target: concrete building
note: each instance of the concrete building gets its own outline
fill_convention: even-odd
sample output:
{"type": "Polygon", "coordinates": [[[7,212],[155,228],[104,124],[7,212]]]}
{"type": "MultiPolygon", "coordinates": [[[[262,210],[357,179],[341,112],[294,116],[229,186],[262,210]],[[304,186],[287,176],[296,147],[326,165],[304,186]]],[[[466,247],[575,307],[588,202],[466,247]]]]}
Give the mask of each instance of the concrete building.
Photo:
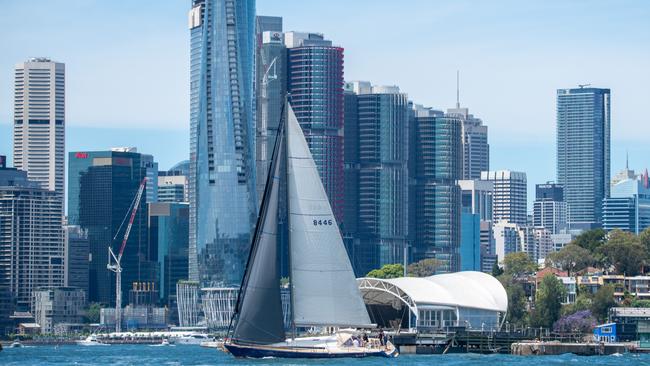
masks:
{"type": "Polygon", "coordinates": [[[506,255],[516,252],[521,251],[521,238],[519,232],[520,227],[519,225],[503,220],[494,223],[493,228],[493,232],[495,251],[499,264],[502,265],[506,255]]]}
{"type": "Polygon", "coordinates": [[[77,288],[83,290],[85,294],[88,294],[89,288],[90,266],[90,250],[87,230],[82,229],[80,226],[72,225],[66,225],[63,229],[64,234],[65,256],[65,286],[77,288]]]}
{"type": "Polygon", "coordinates": [[[346,94],[345,139],[346,154],[345,159],[345,211],[349,217],[344,219],[343,231],[354,240],[353,248],[348,247],[356,274],[361,277],[370,271],[386,264],[403,263],[408,241],[408,200],[409,106],[407,95],[400,92],[398,87],[372,86],[366,82],[351,82],[345,87],[350,94],[346,94]],[[367,84],[365,91],[354,85],[367,84]]]}
{"type": "Polygon", "coordinates": [[[61,214],[62,210],[61,197],[55,191],[41,188],[41,184],[29,180],[26,172],[12,168],[0,168],[0,292],[10,295],[18,311],[30,311],[32,303],[34,290],[43,287],[60,287],[64,285],[65,279],[64,256],[64,245],[61,214]]]}
{"type": "Polygon", "coordinates": [[[190,183],[189,195],[190,205],[190,254],[189,277],[206,285],[217,284],[240,284],[243,275],[257,214],[255,164],[255,107],[254,103],[255,49],[255,0],[191,0],[192,7],[189,13],[190,45],[190,183]]]}
{"type": "Polygon", "coordinates": [[[533,205],[533,226],[545,228],[553,234],[557,234],[567,229],[567,206],[563,194],[563,188],[561,185],[550,183],[536,185],[536,199],[533,205]]]}
{"type": "Polygon", "coordinates": [[[25,62],[17,64],[15,68],[14,89],[14,123],[13,156],[14,165],[17,169],[26,171],[29,179],[39,184],[41,188],[55,191],[63,202],[64,198],[65,146],[65,65],[46,58],[32,58],[25,62]]]}
{"type": "Polygon", "coordinates": [[[461,119],[444,116],[441,112],[415,105],[413,113],[413,123],[410,128],[409,157],[409,165],[411,185],[409,200],[414,203],[410,208],[413,247],[411,255],[414,262],[427,258],[435,258],[445,264],[438,271],[443,272],[454,272],[460,269],[461,213],[460,189],[456,182],[460,179],[462,172],[461,131],[461,119]]]}
{"type": "Polygon", "coordinates": [[[344,168],[344,139],[343,135],[344,109],[344,53],[342,47],[335,46],[320,33],[286,32],[284,36],[284,42],[287,49],[287,90],[289,94],[289,100],[304,134],[315,162],[336,219],[338,223],[343,222],[344,168]]]}
{"type": "Polygon", "coordinates": [[[610,184],[610,131],[611,125],[610,102],[610,89],[582,87],[571,89],[557,89],[557,182],[564,186],[564,197],[568,207],[568,222],[570,229],[585,230],[600,226],[602,222],[602,200],[609,196],[610,184]]]}
{"type": "Polygon", "coordinates": [[[493,221],[505,220],[505,221],[523,226],[527,224],[527,184],[526,173],[506,170],[481,172],[481,180],[491,181],[494,187],[493,200],[493,221]]]}
{"type": "Polygon", "coordinates": [[[481,256],[481,272],[490,273],[492,272],[494,264],[497,262],[497,255],[496,257],[494,238],[492,225],[492,221],[480,221],[480,234],[481,256]]]}
{"type": "Polygon", "coordinates": [[[65,323],[79,324],[83,322],[84,311],[86,304],[86,293],[81,289],[73,287],[58,287],[54,288],[46,288],[34,290],[34,316],[36,323],[40,325],[40,330],[42,334],[54,334],[56,324],[65,323]]]}
{"type": "Polygon", "coordinates": [[[162,202],[189,202],[189,161],[185,160],[178,163],[167,171],[159,171],[157,179],[158,198],[157,201],[162,202]]]}
{"type": "Polygon", "coordinates": [[[642,231],[650,226],[650,181],[647,170],[640,178],[625,179],[612,186],[611,191],[611,196],[603,200],[603,228],[608,231],[618,229],[631,232],[638,235],[642,231]]]}

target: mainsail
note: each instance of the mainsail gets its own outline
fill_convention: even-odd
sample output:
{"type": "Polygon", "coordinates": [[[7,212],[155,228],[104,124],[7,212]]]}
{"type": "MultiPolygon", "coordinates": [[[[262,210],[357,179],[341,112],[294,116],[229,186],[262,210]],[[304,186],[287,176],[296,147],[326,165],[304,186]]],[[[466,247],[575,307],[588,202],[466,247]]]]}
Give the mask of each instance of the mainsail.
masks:
{"type": "Polygon", "coordinates": [[[287,140],[288,197],[289,203],[289,237],[293,315],[295,325],[300,326],[326,325],[337,326],[366,327],[372,326],[358,287],[355,277],[327,196],[305,138],[290,105],[288,109],[287,140]]]}
{"type": "Polygon", "coordinates": [[[276,142],[262,203],[245,275],[242,285],[240,297],[238,303],[236,323],[232,338],[238,341],[265,344],[280,342],[285,340],[280,284],[280,275],[278,265],[277,221],[280,169],[280,162],[284,157],[284,137],[280,129],[276,142]]]}

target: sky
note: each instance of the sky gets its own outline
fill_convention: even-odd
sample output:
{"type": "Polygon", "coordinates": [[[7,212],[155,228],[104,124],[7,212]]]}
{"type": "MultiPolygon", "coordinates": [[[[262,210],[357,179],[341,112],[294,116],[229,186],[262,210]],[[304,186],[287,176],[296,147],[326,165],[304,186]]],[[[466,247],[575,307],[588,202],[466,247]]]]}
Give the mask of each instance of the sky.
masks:
{"type": "MultiPolygon", "coordinates": [[[[555,180],[555,90],[585,84],[612,89],[612,176],[624,167],[627,153],[632,169],[641,170],[650,165],[650,119],[645,108],[650,99],[650,1],[600,1],[570,1],[366,0],[257,0],[257,14],[283,16],[285,30],[320,32],[345,49],[345,80],[366,80],[376,84],[397,85],[416,103],[444,110],[456,104],[456,71],[460,70],[460,103],[488,125],[491,150],[491,169],[507,169],[527,172],[530,201],[534,194],[534,184],[555,180]]],[[[186,19],[191,0],[0,0],[0,154],[11,155],[12,87],[14,65],[31,57],[47,57],[66,64],[66,150],[104,150],[114,146],[137,146],[139,151],[155,155],[162,170],[189,156],[189,32],[186,19]]]]}

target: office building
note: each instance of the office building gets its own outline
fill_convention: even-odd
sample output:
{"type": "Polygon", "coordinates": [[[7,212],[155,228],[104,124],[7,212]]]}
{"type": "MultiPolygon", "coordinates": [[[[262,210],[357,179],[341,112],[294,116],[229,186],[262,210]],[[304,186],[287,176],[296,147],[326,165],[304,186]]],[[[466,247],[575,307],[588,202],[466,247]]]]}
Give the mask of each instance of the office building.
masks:
{"type": "Polygon", "coordinates": [[[261,199],[266,183],[267,175],[280,121],[282,117],[283,106],[285,102],[287,90],[287,52],[284,43],[284,35],[282,31],[282,18],[270,16],[256,16],[256,88],[256,155],[258,204],[261,199]]]}
{"type": "Polygon", "coordinates": [[[481,271],[487,273],[492,273],[493,267],[497,260],[492,224],[492,221],[480,221],[480,234],[481,256],[481,271]]]}
{"type": "Polygon", "coordinates": [[[537,262],[539,255],[539,249],[538,242],[536,239],[536,234],[535,229],[531,226],[526,225],[518,227],[519,241],[519,246],[517,250],[526,253],[532,261],[537,262]]]}
{"type": "Polygon", "coordinates": [[[493,214],[493,195],[494,187],[493,182],[476,179],[471,180],[459,180],[458,184],[461,190],[461,204],[463,212],[466,212],[479,215],[481,221],[491,221],[493,214]]]}
{"type": "Polygon", "coordinates": [[[488,132],[488,127],[483,124],[481,119],[477,118],[470,114],[468,108],[461,108],[458,100],[455,108],[447,109],[447,116],[458,118],[462,121],[462,128],[461,132],[462,140],[463,168],[462,179],[466,180],[479,179],[482,171],[489,171],[489,155],[488,132]]]}
{"type": "Polygon", "coordinates": [[[534,230],[535,239],[537,247],[537,251],[538,261],[544,261],[547,256],[555,251],[555,247],[552,235],[554,235],[550,231],[545,228],[541,227],[536,227],[532,230],[534,230]]]}
{"type": "Polygon", "coordinates": [[[55,334],[55,325],[63,323],[74,324],[79,324],[83,322],[84,311],[86,304],[86,293],[81,289],[73,287],[57,287],[53,288],[42,288],[34,291],[34,319],[40,327],[41,334],[55,334]]]}
{"type": "Polygon", "coordinates": [[[567,206],[564,200],[563,190],[563,186],[552,183],[536,184],[536,198],[533,205],[533,227],[542,227],[546,229],[552,234],[558,234],[567,229],[567,206]]]}
{"type": "Polygon", "coordinates": [[[479,215],[466,212],[461,212],[461,228],[460,261],[460,271],[481,271],[481,230],[480,226],[481,222],[479,215]]]}
{"type": "Polygon", "coordinates": [[[159,290],[160,301],[170,309],[170,315],[174,322],[178,322],[176,287],[177,283],[188,278],[189,220],[189,203],[182,203],[161,202],[157,203],[150,203],[148,207],[149,211],[149,239],[153,246],[157,246],[158,262],[158,277],[157,281],[159,290]]]}
{"type": "Polygon", "coordinates": [[[585,230],[600,226],[602,221],[602,200],[609,196],[610,184],[610,127],[611,123],[610,104],[610,89],[582,87],[578,88],[557,90],[557,183],[564,186],[564,198],[567,204],[569,225],[570,229],[585,230]]]}
{"type": "Polygon", "coordinates": [[[65,65],[46,58],[32,58],[25,62],[16,65],[14,81],[14,122],[13,161],[16,168],[27,172],[29,180],[38,183],[41,188],[56,191],[63,202],[64,196],[65,146],[65,65]]]}
{"type": "Polygon", "coordinates": [[[289,100],[304,134],[314,159],[337,222],[341,224],[343,217],[344,173],[343,161],[344,149],[343,127],[344,111],[344,67],[343,48],[335,46],[321,34],[313,33],[285,32],[284,41],[287,48],[287,90],[289,94],[289,100]]]}
{"type": "Polygon", "coordinates": [[[345,174],[346,190],[345,197],[351,199],[345,202],[345,210],[352,222],[349,229],[344,217],[343,230],[346,235],[354,240],[351,252],[352,262],[358,276],[362,276],[370,271],[386,264],[403,263],[408,240],[408,154],[409,104],[406,94],[400,92],[397,86],[372,86],[367,82],[352,82],[347,84],[345,124],[345,147],[349,149],[346,153],[345,162],[345,174]],[[365,89],[357,88],[359,84],[368,85],[365,89]]]}
{"type": "Polygon", "coordinates": [[[472,180],[459,180],[458,182],[461,192],[461,209],[462,213],[461,224],[462,231],[461,238],[461,268],[470,268],[467,264],[469,259],[467,259],[468,256],[472,257],[476,256],[474,251],[477,246],[479,249],[478,259],[471,260],[473,270],[483,271],[483,258],[486,258],[487,264],[495,261],[489,257],[493,256],[491,242],[492,232],[491,234],[493,195],[493,183],[489,181],[484,181],[477,179],[472,180]]]}
{"type": "Polygon", "coordinates": [[[527,186],[526,173],[506,170],[484,172],[481,173],[481,180],[491,181],[494,187],[493,198],[493,221],[505,220],[505,221],[523,226],[527,224],[527,186]]]}
{"type": "Polygon", "coordinates": [[[500,266],[503,266],[505,256],[512,253],[521,251],[521,238],[519,233],[520,225],[503,220],[494,223],[492,228],[493,232],[494,244],[495,249],[494,253],[500,266]]]}
{"type": "Polygon", "coordinates": [[[255,0],[193,0],[189,14],[190,42],[190,214],[190,229],[189,278],[205,285],[230,284],[239,285],[242,278],[257,214],[255,174],[255,118],[254,114],[255,34],[255,0]]]}
{"type": "Polygon", "coordinates": [[[608,231],[618,229],[638,234],[650,226],[650,184],[647,169],[644,174],[638,178],[626,179],[619,182],[612,186],[610,197],[603,200],[603,228],[608,231]]]}
{"type": "Polygon", "coordinates": [[[427,258],[435,258],[443,263],[438,272],[454,272],[460,269],[461,215],[460,188],[456,183],[460,178],[462,173],[461,130],[461,119],[444,116],[441,112],[415,105],[413,113],[413,124],[410,130],[410,143],[409,166],[412,183],[410,197],[413,204],[411,208],[413,235],[413,245],[410,260],[414,262],[427,258]]]}
{"type": "Polygon", "coordinates": [[[55,191],[44,188],[37,182],[29,180],[26,172],[12,168],[0,168],[0,292],[4,293],[3,297],[10,295],[17,311],[31,311],[33,291],[42,287],[59,287],[64,285],[64,243],[61,222],[61,198],[55,191]]]}
{"type": "MultiPolygon", "coordinates": [[[[139,187],[145,177],[157,176],[157,172],[153,172],[153,156],[134,152],[126,152],[121,149],[106,151],[69,152],[68,220],[70,225],[77,225],[87,232],[90,256],[88,301],[115,304],[115,275],[106,268],[108,261],[107,247],[111,245],[114,252],[119,252],[126,226],[122,224],[128,214],[139,187]]],[[[152,182],[148,179],[139,208],[134,220],[122,259],[122,292],[125,298],[132,283],[156,280],[157,260],[156,248],[149,245],[147,227],[147,205],[149,196],[146,192],[152,182]]],[[[152,185],[157,186],[155,179],[152,185]]]]}
{"type": "Polygon", "coordinates": [[[72,225],[63,226],[65,253],[65,277],[64,286],[77,288],[83,290],[86,295],[89,291],[90,250],[87,231],[78,226],[72,225]]]}
{"type": "Polygon", "coordinates": [[[158,198],[157,201],[162,202],[189,202],[189,161],[185,160],[185,161],[180,162],[167,171],[159,171],[157,179],[158,198]]]}

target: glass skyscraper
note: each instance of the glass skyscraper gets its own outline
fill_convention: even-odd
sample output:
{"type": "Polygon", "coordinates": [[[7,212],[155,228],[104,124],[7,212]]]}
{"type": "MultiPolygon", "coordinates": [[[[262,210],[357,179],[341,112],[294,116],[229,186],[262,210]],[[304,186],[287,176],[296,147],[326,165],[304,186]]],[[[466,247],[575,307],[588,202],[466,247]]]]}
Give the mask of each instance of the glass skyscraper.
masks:
{"type": "Polygon", "coordinates": [[[573,89],[557,89],[557,182],[564,186],[564,197],[567,204],[569,228],[581,230],[600,226],[602,221],[602,200],[609,196],[610,172],[610,89],[581,87],[573,89]]]}
{"type": "Polygon", "coordinates": [[[242,277],[249,248],[251,234],[257,216],[255,186],[255,121],[253,101],[254,96],[253,81],[254,76],[255,0],[193,0],[189,16],[189,25],[191,37],[190,78],[190,186],[189,190],[190,208],[189,278],[205,285],[239,285],[242,277]]]}

